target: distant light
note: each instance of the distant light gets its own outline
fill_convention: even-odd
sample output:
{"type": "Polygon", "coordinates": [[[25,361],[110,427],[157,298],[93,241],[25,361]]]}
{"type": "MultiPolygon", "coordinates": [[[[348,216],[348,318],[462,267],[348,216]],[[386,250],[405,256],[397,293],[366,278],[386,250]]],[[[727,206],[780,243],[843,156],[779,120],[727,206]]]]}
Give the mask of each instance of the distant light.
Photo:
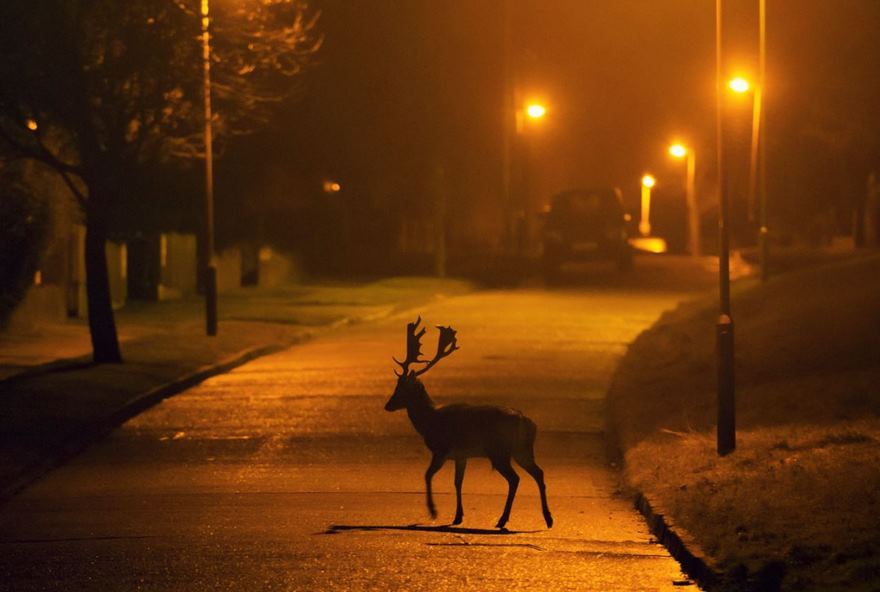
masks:
{"type": "Polygon", "coordinates": [[[323,182],[323,189],[325,193],[337,193],[341,190],[341,186],[339,182],[328,180],[323,182]]]}
{"type": "Polygon", "coordinates": [[[730,89],[737,93],[745,93],[749,91],[751,87],[749,81],[742,77],[735,77],[729,81],[728,85],[730,89]]]}
{"type": "Polygon", "coordinates": [[[630,246],[639,251],[657,254],[665,253],[668,249],[665,239],[658,237],[635,237],[629,239],[630,246]]]}
{"type": "Polygon", "coordinates": [[[647,188],[651,188],[655,186],[656,182],[655,178],[651,174],[647,174],[642,177],[642,185],[647,188]]]}
{"type": "Polygon", "coordinates": [[[26,120],[25,124],[27,128],[31,131],[36,131],[39,127],[37,122],[33,119],[30,118],[26,120]]]}
{"type": "Polygon", "coordinates": [[[669,154],[676,158],[682,158],[687,155],[688,149],[684,145],[680,144],[674,144],[669,147],[669,154]]]}
{"type": "Polygon", "coordinates": [[[532,119],[539,119],[543,118],[546,114],[546,107],[538,103],[531,103],[526,108],[526,112],[528,116],[532,119]]]}

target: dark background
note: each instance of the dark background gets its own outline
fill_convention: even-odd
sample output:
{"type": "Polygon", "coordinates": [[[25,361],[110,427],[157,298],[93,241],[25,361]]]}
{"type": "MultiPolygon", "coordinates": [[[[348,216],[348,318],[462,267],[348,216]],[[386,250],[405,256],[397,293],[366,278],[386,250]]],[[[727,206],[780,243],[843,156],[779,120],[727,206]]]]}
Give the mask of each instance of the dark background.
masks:
{"type": "MultiPolygon", "coordinates": [[[[430,218],[433,169],[444,166],[451,249],[497,248],[501,237],[501,150],[504,76],[503,3],[499,0],[325,0],[315,3],[325,43],[297,98],[285,104],[269,129],[229,147],[217,166],[220,239],[230,240],[257,227],[267,240],[306,252],[310,258],[345,259],[345,243],[352,243],[359,254],[373,248],[377,257],[394,251],[403,221],[430,218]],[[323,179],[338,180],[343,190],[331,196],[320,191],[323,179]]],[[[548,106],[547,118],[527,136],[529,187],[541,204],[558,190],[585,184],[610,184],[622,188],[628,209],[637,213],[640,175],[650,170],[657,178],[655,213],[659,231],[682,233],[684,165],[666,156],[668,141],[680,137],[697,148],[698,194],[711,223],[715,169],[714,2],[707,0],[618,0],[601,2],[508,0],[513,44],[509,57],[519,97],[540,97],[548,106]]],[[[853,203],[864,195],[866,175],[879,164],[880,96],[880,3],[872,0],[774,0],[768,3],[767,171],[772,221],[778,240],[824,240],[833,233],[848,232],[853,203]]],[[[734,213],[734,244],[753,241],[745,200],[751,97],[729,101],[727,138],[734,213]]],[[[757,75],[757,1],[725,1],[725,71],[757,75]]]]}

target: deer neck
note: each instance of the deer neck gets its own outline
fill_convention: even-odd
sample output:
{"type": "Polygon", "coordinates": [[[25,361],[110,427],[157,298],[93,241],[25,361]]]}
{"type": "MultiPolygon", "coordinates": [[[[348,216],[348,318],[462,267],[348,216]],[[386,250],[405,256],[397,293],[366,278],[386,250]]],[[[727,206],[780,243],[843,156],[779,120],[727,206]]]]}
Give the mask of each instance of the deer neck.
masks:
{"type": "Polygon", "coordinates": [[[434,422],[433,420],[436,413],[436,407],[426,390],[422,387],[411,398],[406,408],[409,417],[415,429],[423,436],[429,431],[434,422]]]}

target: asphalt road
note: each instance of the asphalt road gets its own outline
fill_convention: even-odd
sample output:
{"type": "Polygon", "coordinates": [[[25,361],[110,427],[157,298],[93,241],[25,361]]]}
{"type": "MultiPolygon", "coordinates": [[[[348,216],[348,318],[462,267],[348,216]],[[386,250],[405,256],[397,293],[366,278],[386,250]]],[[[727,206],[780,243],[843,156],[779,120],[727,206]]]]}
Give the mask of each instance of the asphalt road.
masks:
{"type": "MultiPolygon", "coordinates": [[[[544,469],[555,525],[548,531],[542,521],[536,485],[524,472],[507,532],[492,528],[503,507],[507,483],[482,460],[471,460],[464,481],[464,524],[450,528],[455,505],[451,462],[433,480],[439,517],[432,522],[425,508],[422,477],[430,456],[403,411],[389,414],[382,409],[395,384],[391,355],[404,356],[404,317],[341,330],[321,339],[248,364],[170,399],[125,424],[99,445],[36,484],[0,510],[0,590],[648,590],[679,589],[685,579],[675,561],[652,538],[628,501],[617,493],[616,473],[604,462],[601,401],[610,376],[628,341],[683,296],[677,291],[571,286],[551,291],[542,288],[478,293],[441,302],[420,311],[428,325],[451,324],[458,330],[460,350],[428,372],[423,380],[437,403],[462,401],[501,404],[520,409],[538,423],[537,459],[544,469]]],[[[424,353],[432,356],[437,333],[431,330],[424,339],[424,353]]]]}

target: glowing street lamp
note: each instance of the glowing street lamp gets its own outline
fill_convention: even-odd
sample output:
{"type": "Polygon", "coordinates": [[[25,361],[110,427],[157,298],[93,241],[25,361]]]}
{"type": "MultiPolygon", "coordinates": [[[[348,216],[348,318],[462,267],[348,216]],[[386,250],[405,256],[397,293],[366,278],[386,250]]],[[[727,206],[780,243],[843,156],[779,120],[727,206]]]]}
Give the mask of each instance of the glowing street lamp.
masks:
{"type": "Polygon", "coordinates": [[[641,184],[641,213],[639,225],[639,231],[644,236],[648,236],[651,230],[650,221],[650,211],[651,189],[656,185],[656,180],[651,174],[646,174],[642,177],[641,184]]]}
{"type": "Polygon", "coordinates": [[[537,120],[542,119],[546,114],[547,110],[545,106],[539,103],[531,103],[526,106],[525,112],[530,119],[537,120]]]}
{"type": "Polygon", "coordinates": [[[689,151],[684,145],[680,144],[674,144],[669,147],[669,151],[670,155],[676,158],[680,159],[687,155],[689,151]]]}
{"type": "Polygon", "coordinates": [[[696,203],[695,186],[695,169],[696,155],[694,150],[680,143],[675,143],[669,147],[668,151],[671,156],[678,159],[686,158],[686,201],[688,212],[689,246],[689,250],[692,256],[699,256],[700,252],[700,237],[699,214],[698,208],[696,203]]]}
{"type": "Polygon", "coordinates": [[[728,83],[728,88],[734,92],[739,94],[743,94],[749,92],[752,87],[751,83],[745,78],[741,76],[738,76],[731,79],[728,83]]]}

